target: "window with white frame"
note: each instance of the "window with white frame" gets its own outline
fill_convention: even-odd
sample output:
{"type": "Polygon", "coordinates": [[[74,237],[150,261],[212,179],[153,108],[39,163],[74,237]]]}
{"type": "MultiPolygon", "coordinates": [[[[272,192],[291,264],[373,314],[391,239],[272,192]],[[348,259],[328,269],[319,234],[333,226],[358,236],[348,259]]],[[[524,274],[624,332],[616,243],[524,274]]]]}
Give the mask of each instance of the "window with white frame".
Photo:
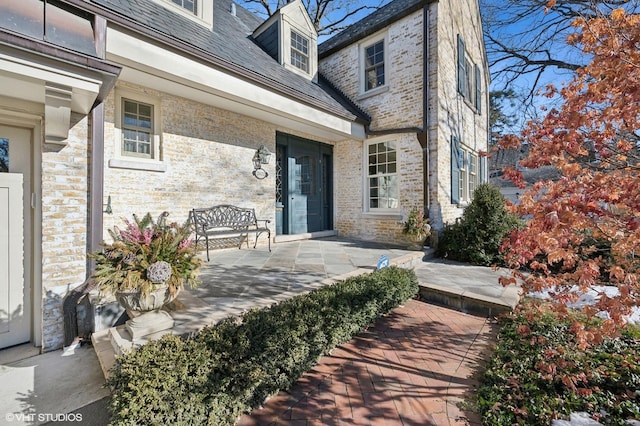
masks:
{"type": "Polygon", "coordinates": [[[153,131],[154,127],[153,118],[153,105],[135,101],[127,98],[122,98],[122,142],[121,151],[122,155],[143,158],[153,158],[154,147],[153,146],[153,131]]]}
{"type": "Polygon", "coordinates": [[[189,19],[192,21],[211,29],[213,24],[214,0],[149,0],[171,11],[189,19]]]}
{"type": "Polygon", "coordinates": [[[468,152],[468,187],[469,199],[472,199],[476,189],[478,185],[478,156],[472,152],[468,152]]]}
{"type": "Polygon", "coordinates": [[[398,204],[399,192],[397,171],[398,167],[397,158],[397,145],[395,141],[386,141],[382,142],[374,142],[367,145],[368,208],[372,211],[379,210],[398,209],[398,204]]]}
{"type": "Polygon", "coordinates": [[[362,95],[366,95],[377,92],[388,85],[388,79],[386,65],[388,52],[387,47],[386,35],[381,35],[363,42],[359,47],[360,51],[360,91],[362,95]]]}
{"type": "Polygon", "coordinates": [[[479,183],[486,182],[486,157],[479,157],[477,153],[470,148],[462,145],[456,137],[452,137],[451,142],[451,198],[453,204],[464,204],[471,201],[479,183]]]}
{"type": "Polygon", "coordinates": [[[291,33],[291,64],[297,68],[307,73],[309,72],[309,40],[303,36],[292,30],[291,33]]]}
{"type": "Polygon", "coordinates": [[[160,99],[150,94],[124,88],[117,87],[115,93],[115,125],[114,142],[115,156],[109,160],[109,167],[165,172],[167,167],[162,160],[160,105],[160,99]]]}
{"type": "Polygon", "coordinates": [[[479,67],[472,60],[468,54],[462,35],[458,35],[457,51],[458,65],[457,88],[459,93],[465,100],[465,102],[479,114],[481,113],[482,89],[482,81],[479,67]]]}
{"type": "Polygon", "coordinates": [[[173,3],[192,13],[197,16],[198,15],[197,4],[197,0],[172,0],[173,3]]]}

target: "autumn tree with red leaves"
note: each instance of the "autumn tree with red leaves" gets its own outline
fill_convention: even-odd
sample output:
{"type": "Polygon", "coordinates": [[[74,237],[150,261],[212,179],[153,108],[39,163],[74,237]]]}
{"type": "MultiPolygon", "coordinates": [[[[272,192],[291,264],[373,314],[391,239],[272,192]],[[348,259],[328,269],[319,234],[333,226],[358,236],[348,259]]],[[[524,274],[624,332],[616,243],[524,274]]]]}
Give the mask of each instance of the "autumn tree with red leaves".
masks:
{"type": "MultiPolygon", "coordinates": [[[[579,18],[574,21],[575,32],[568,42],[581,48],[590,63],[578,69],[573,80],[562,88],[548,87],[548,97],[558,96],[563,100],[561,109],[548,111],[544,119],[530,123],[520,137],[507,137],[500,142],[501,148],[517,148],[524,144],[528,145],[529,156],[519,164],[527,169],[553,165],[559,172],[560,178],[536,183],[524,193],[514,212],[529,220],[526,227],[513,233],[503,244],[502,250],[526,292],[549,290],[560,312],[566,311],[566,304],[577,301],[581,293],[596,289],[601,285],[618,287],[618,295],[600,293],[597,303],[584,309],[589,317],[606,310],[609,318],[595,329],[576,323],[575,331],[585,345],[617,332],[633,306],[640,305],[640,101],[640,15],[631,15],[618,8],[609,15],[589,19],[579,18]]],[[[521,174],[514,169],[504,172],[520,185],[524,185],[521,174]]],[[[515,278],[505,278],[503,283],[514,282],[515,278]]]]}

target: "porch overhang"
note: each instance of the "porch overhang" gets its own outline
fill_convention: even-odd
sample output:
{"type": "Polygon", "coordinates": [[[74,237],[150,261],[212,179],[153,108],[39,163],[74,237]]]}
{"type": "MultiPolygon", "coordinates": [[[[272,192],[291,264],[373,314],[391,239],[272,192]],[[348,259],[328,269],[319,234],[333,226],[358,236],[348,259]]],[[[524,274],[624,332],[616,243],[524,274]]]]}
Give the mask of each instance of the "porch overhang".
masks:
{"type": "Polygon", "coordinates": [[[365,139],[365,126],[357,121],[289,97],[201,61],[196,60],[134,36],[116,28],[109,28],[107,40],[107,58],[124,66],[119,80],[140,85],[254,118],[282,127],[318,136],[331,141],[339,141],[347,139],[365,139]]]}
{"type": "Polygon", "coordinates": [[[97,59],[55,48],[43,43],[20,37],[0,30],[0,85],[4,96],[22,101],[30,101],[44,106],[44,142],[65,146],[71,124],[71,113],[88,114],[94,106],[102,101],[113,87],[121,69],[116,66],[97,59]]]}

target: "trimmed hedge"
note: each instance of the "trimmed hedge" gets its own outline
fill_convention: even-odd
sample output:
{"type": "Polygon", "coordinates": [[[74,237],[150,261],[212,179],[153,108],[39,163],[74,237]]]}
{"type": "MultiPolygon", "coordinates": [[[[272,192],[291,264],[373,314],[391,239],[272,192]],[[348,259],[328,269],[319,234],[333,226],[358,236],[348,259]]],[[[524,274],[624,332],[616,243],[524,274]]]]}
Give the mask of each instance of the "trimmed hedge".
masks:
{"type": "Polygon", "coordinates": [[[110,402],[111,422],[117,425],[174,424],[233,425],[242,413],[248,412],[262,404],[267,397],[288,388],[305,372],[312,368],[322,356],[338,345],[350,339],[376,320],[416,294],[418,290],[417,279],[413,271],[392,267],[343,281],[265,308],[251,310],[240,318],[228,318],[186,339],[169,335],[118,358],[107,384],[113,390],[110,402]]]}

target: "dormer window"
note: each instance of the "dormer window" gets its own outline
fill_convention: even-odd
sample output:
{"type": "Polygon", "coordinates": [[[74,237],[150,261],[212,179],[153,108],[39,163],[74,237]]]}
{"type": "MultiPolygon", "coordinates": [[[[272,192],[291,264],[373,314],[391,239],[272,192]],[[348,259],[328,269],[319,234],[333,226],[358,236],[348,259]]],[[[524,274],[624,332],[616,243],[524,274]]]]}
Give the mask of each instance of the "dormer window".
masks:
{"type": "Polygon", "coordinates": [[[214,0],[150,0],[160,5],[171,11],[191,20],[210,29],[213,27],[213,6],[214,0]]]}
{"type": "Polygon", "coordinates": [[[291,30],[291,64],[297,68],[307,73],[309,72],[309,40],[296,32],[291,30]]]}
{"type": "Polygon", "coordinates": [[[173,2],[181,7],[197,16],[197,0],[196,1],[188,0],[172,0],[173,2]]]}
{"type": "Polygon", "coordinates": [[[254,40],[273,58],[283,67],[309,80],[317,82],[317,33],[302,2],[298,0],[287,1],[287,2],[256,29],[253,33],[254,40]]]}

